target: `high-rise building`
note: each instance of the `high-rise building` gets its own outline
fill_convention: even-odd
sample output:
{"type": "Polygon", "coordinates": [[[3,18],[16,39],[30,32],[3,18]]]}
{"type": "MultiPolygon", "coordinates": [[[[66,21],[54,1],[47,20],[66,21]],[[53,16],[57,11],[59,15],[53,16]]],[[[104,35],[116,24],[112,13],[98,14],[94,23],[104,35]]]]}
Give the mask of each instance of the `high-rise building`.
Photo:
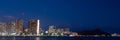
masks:
{"type": "Polygon", "coordinates": [[[5,32],[5,23],[4,22],[0,22],[0,32],[5,32]]]}
{"type": "Polygon", "coordinates": [[[16,21],[15,26],[16,24],[15,31],[15,32],[19,33],[17,32],[23,32],[24,21],[20,19],[21,20],[16,20],[15,23],[16,21]]]}
{"type": "Polygon", "coordinates": [[[40,28],[39,25],[40,27],[40,23],[39,22],[41,21],[37,20],[37,30],[36,33],[37,31],[37,35],[38,37],[40,30],[39,32],[40,28]]]}
{"type": "Polygon", "coordinates": [[[10,21],[12,22],[7,22],[6,25],[6,32],[13,33],[11,32],[15,32],[15,22],[13,21],[14,22],[10,21]]]}
{"type": "Polygon", "coordinates": [[[39,20],[30,20],[28,23],[28,29],[30,34],[39,34],[39,20]]]}

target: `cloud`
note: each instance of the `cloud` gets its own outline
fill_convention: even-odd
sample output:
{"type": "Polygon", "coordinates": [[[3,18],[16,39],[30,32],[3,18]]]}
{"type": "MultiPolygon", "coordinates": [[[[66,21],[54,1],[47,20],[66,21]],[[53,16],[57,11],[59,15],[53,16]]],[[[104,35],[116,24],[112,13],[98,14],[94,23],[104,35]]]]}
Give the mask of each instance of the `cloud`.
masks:
{"type": "Polygon", "coordinates": [[[3,16],[6,18],[10,19],[14,19],[16,17],[12,16],[3,16]]]}
{"type": "Polygon", "coordinates": [[[5,16],[0,16],[0,21],[4,22],[11,21],[17,18],[13,16],[9,16],[3,15],[5,16]]]}

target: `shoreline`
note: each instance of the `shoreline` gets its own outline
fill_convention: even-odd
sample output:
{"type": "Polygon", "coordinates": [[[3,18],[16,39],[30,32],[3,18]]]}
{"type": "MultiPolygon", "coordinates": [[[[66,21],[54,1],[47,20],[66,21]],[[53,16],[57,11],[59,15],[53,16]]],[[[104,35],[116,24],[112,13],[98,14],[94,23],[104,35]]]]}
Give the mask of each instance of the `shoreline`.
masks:
{"type": "MultiPolygon", "coordinates": [[[[95,36],[0,36],[1,37],[97,37],[95,36]]],[[[120,36],[96,36],[99,37],[120,37],[120,36]]]]}

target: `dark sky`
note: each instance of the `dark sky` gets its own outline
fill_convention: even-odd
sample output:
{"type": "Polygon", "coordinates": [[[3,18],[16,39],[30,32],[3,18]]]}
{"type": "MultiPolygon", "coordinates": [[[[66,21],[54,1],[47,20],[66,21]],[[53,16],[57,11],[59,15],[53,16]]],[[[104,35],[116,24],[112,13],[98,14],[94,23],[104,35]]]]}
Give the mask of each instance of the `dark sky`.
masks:
{"type": "Polygon", "coordinates": [[[57,28],[65,27],[69,27],[72,31],[77,31],[87,29],[101,28],[102,30],[113,33],[115,32],[119,32],[120,33],[120,6],[120,1],[118,0],[0,0],[0,20],[3,21],[12,19],[16,19],[20,18],[24,19],[26,23],[30,19],[40,19],[41,21],[41,26],[43,29],[47,29],[49,25],[53,25],[57,26],[57,28]]]}

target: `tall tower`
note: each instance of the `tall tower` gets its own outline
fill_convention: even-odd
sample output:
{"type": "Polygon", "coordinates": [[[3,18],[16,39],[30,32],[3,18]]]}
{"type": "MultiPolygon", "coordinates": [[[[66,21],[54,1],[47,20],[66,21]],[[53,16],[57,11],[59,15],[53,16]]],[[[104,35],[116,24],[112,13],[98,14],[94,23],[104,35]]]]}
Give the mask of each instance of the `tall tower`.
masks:
{"type": "Polygon", "coordinates": [[[29,28],[29,33],[34,34],[36,34],[37,22],[37,20],[30,20],[28,24],[29,28]]]}
{"type": "Polygon", "coordinates": [[[15,23],[16,27],[15,30],[18,34],[18,32],[23,32],[23,27],[24,23],[23,20],[16,20],[16,25],[15,23]]]}
{"type": "Polygon", "coordinates": [[[29,28],[28,26],[29,33],[37,35],[39,35],[39,30],[40,26],[39,28],[40,24],[39,26],[40,22],[39,24],[40,20],[30,20],[28,24],[29,28]]]}
{"type": "Polygon", "coordinates": [[[39,34],[39,28],[40,24],[39,26],[40,22],[41,21],[37,20],[37,37],[39,34]]]}

